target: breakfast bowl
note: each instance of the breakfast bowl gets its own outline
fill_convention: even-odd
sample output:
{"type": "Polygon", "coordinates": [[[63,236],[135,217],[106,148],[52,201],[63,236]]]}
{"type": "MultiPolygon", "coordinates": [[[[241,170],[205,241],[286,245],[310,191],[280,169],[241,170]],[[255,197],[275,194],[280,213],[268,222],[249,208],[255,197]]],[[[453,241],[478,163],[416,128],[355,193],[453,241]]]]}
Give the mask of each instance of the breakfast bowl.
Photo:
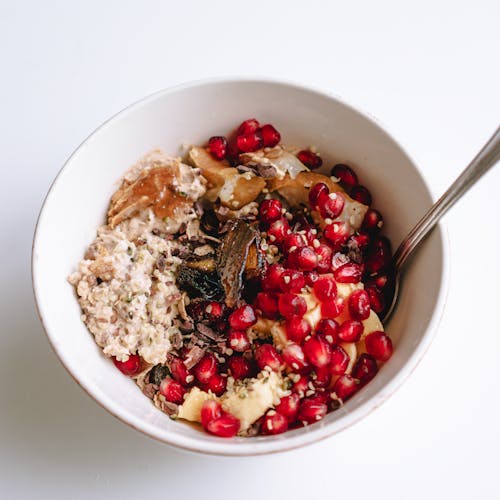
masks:
{"type": "Polygon", "coordinates": [[[232,456],[257,455],[293,449],[329,437],[352,425],[383,403],[410,374],[429,347],[443,310],[447,284],[447,249],[442,227],[438,226],[407,269],[397,308],[386,328],[394,344],[394,353],[372,381],[356,393],[338,409],[313,425],[295,428],[283,434],[266,436],[222,438],[204,433],[200,427],[170,418],[152,405],[130,378],[123,376],[98,347],[81,318],[82,312],[73,288],[68,279],[96,235],[96,229],[104,223],[110,197],[119,187],[118,181],[128,167],[147,152],[159,148],[173,156],[183,156],[185,144],[205,144],[208,137],[222,135],[246,118],[255,116],[263,123],[273,123],[289,143],[303,147],[313,145],[322,155],[324,172],[339,163],[352,165],[373,194],[377,207],[385,216],[385,233],[395,246],[433,202],[431,193],[418,168],[401,146],[373,119],[333,96],[295,84],[266,80],[222,79],[193,83],[161,91],[130,106],[103,124],[82,143],[65,164],[52,185],[41,210],[34,239],[32,261],[33,286],[39,314],[49,340],[60,360],[75,380],[93,399],[126,424],[162,442],[196,452],[232,456]]]}

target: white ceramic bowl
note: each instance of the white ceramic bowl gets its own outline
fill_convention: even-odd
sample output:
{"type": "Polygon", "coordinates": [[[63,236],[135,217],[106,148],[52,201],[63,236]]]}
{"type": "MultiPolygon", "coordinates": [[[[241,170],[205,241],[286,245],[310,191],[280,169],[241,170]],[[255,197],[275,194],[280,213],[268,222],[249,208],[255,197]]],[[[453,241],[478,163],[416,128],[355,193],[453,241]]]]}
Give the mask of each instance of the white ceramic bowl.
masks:
{"type": "Polygon", "coordinates": [[[114,415],[131,426],[163,442],[193,451],[226,455],[249,455],[276,452],[301,446],[333,435],[364,417],[383,402],[404,380],[414,368],[428,347],[442,312],[445,294],[447,252],[442,230],[439,226],[419,252],[405,276],[400,303],[388,329],[395,345],[395,353],[371,383],[349,400],[346,405],[317,424],[270,437],[224,439],[211,436],[181,421],[173,421],[154,407],[129,378],[124,376],[104,357],[80,318],[80,309],[72,288],[66,280],[95,236],[96,228],[103,223],[108,201],[124,171],[142,155],[153,148],[161,147],[171,154],[177,154],[181,144],[202,143],[210,136],[224,134],[246,118],[255,116],[264,123],[271,122],[280,130],[285,143],[303,146],[317,145],[327,167],[339,162],[351,164],[374,197],[374,205],[385,215],[387,235],[397,244],[408,230],[432,203],[430,192],[413,161],[395,140],[370,118],[332,96],[296,85],[275,81],[224,79],[189,84],[159,92],[132,105],[106,122],[84,141],[66,163],[51,187],[40,214],[33,247],[33,284],[40,316],[51,344],[65,367],[86,392],[114,415]]]}

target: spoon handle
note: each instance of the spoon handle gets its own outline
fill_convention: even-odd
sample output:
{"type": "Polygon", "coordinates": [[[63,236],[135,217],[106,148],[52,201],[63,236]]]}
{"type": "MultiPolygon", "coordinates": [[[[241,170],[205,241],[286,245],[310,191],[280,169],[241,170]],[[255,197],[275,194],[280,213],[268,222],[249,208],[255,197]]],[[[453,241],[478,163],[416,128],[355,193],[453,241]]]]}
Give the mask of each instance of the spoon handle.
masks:
{"type": "Polygon", "coordinates": [[[466,168],[449,188],[421,219],[402,242],[394,254],[394,263],[396,270],[399,270],[413,251],[442,217],[455,203],[459,199],[468,191],[470,187],[492,167],[500,158],[500,126],[492,136],[466,168]]]}

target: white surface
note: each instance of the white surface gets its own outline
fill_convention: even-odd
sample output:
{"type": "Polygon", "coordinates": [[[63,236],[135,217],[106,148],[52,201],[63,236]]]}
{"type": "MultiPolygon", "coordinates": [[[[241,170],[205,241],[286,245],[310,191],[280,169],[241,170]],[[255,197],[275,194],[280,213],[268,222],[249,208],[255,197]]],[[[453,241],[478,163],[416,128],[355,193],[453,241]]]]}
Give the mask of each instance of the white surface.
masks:
{"type": "Polygon", "coordinates": [[[189,498],[265,498],[272,492],[287,498],[326,498],[343,496],[381,498],[498,497],[498,462],[500,406],[498,360],[500,341],[497,322],[500,242],[498,227],[500,168],[488,174],[446,218],[452,251],[450,295],[440,332],[426,357],[407,383],[372,416],[337,437],[289,454],[251,459],[219,459],[189,455],[168,448],[129,429],[101,409],[72,382],[49,348],[33,308],[29,274],[30,240],[38,211],[48,186],[67,156],[97,124],[129,103],[159,88],[206,76],[244,73],[284,77],[332,90],[381,119],[417,161],[438,195],[495,129],[500,117],[497,22],[500,12],[497,2],[417,2],[411,7],[400,2],[335,3],[331,2],[183,2],[89,2],[1,3],[0,8],[2,181],[0,185],[2,225],[1,309],[0,392],[0,482],[4,498],[124,498],[183,495],[189,498]]]}

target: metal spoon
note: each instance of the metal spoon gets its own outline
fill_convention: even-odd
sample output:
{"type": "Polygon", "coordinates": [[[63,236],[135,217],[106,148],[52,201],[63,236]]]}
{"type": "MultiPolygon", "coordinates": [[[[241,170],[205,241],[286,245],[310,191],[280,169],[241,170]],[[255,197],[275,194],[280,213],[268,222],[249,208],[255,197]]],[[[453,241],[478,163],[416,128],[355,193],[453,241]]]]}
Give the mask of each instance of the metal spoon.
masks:
{"type": "Polygon", "coordinates": [[[419,221],[402,242],[393,256],[393,268],[394,276],[392,301],[382,316],[382,322],[386,323],[394,310],[397,302],[400,285],[400,271],[410,256],[443,216],[468,190],[480,178],[500,159],[500,126],[493,135],[467,167],[449,188],[419,221]]]}

